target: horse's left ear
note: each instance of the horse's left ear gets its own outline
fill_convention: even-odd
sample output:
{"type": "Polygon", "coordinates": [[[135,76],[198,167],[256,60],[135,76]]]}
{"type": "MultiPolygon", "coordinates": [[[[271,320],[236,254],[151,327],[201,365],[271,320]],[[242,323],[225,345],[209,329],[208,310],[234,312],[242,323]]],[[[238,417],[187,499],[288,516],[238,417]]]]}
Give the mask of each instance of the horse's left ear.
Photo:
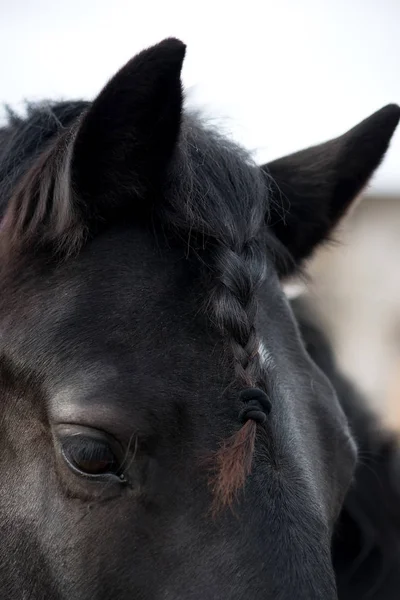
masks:
{"type": "Polygon", "coordinates": [[[180,40],[169,38],[141,52],[128,62],[108,83],[94,100],[86,114],[82,117],[73,146],[71,166],[72,187],[80,202],[81,208],[91,215],[96,214],[102,217],[119,207],[122,198],[128,197],[131,204],[142,205],[144,196],[152,196],[160,183],[174,152],[180,130],[183,97],[181,79],[181,73],[186,47],[180,40]]]}
{"type": "Polygon", "coordinates": [[[331,231],[368,182],[383,158],[400,117],[400,107],[396,105],[388,105],[377,112],[340,137],[274,161],[262,167],[271,177],[272,197],[271,208],[267,218],[267,224],[278,238],[287,248],[297,263],[309,256],[315,247],[329,236],[331,231]]]}

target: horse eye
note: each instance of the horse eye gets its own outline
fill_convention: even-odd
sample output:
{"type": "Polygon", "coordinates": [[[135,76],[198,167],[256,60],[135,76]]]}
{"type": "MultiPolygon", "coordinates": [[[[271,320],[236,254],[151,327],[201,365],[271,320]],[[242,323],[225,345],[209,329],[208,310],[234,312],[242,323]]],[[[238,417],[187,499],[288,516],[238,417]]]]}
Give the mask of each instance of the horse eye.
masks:
{"type": "Polygon", "coordinates": [[[61,453],[69,468],[76,473],[86,477],[99,478],[104,478],[104,476],[111,476],[118,477],[120,480],[124,478],[120,473],[121,469],[121,465],[114,452],[107,440],[100,439],[82,435],[72,435],[61,439],[61,453]]]}

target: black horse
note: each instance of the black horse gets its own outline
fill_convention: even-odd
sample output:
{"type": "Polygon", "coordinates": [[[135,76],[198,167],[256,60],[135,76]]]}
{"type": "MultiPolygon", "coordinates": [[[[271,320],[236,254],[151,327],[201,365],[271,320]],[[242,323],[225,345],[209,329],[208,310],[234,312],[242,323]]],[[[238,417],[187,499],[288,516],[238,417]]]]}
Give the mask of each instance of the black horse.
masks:
{"type": "Polygon", "coordinates": [[[25,120],[11,113],[8,126],[0,131],[0,392],[0,583],[2,599],[146,600],[279,599],[335,600],[338,596],[330,544],[356,467],[356,444],[334,388],[306,351],[294,316],[280,285],[283,279],[297,270],[318,244],[324,241],[381,161],[400,116],[398,106],[385,107],[337,139],[258,168],[248,155],[182,108],[181,69],[185,51],[183,43],[170,39],[139,54],[116,74],[93,102],[69,102],[31,107],[25,120]]]}

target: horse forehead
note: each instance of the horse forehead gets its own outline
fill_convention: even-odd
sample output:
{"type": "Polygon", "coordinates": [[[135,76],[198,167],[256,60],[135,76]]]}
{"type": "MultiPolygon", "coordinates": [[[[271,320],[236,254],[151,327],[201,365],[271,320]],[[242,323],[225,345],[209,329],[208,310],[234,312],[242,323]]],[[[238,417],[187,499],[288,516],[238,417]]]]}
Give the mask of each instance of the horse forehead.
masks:
{"type": "Polygon", "coordinates": [[[115,228],[106,233],[83,252],[76,270],[71,272],[71,277],[81,281],[81,295],[88,299],[95,299],[97,303],[107,303],[113,301],[123,305],[125,300],[134,298],[144,311],[160,298],[169,299],[166,293],[186,299],[180,291],[187,286],[189,269],[188,261],[182,260],[185,252],[163,246],[158,236],[136,227],[130,227],[123,229],[115,228]]]}

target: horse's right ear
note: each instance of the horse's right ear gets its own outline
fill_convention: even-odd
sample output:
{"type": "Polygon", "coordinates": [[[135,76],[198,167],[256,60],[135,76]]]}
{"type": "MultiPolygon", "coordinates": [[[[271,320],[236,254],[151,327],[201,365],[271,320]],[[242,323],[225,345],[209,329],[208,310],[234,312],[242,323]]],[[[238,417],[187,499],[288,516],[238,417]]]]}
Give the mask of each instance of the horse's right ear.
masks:
{"type": "Polygon", "coordinates": [[[182,106],[181,70],[185,54],[185,45],[177,39],[167,39],[162,42],[138,54],[131,60],[111,79],[81,118],[73,145],[71,163],[72,188],[83,210],[102,217],[118,208],[118,203],[132,197],[132,202],[150,195],[160,182],[174,151],[180,129],[182,106]]]}
{"type": "Polygon", "coordinates": [[[400,117],[400,108],[395,105],[388,105],[364,120],[342,136],[321,144],[271,162],[262,168],[270,175],[272,197],[271,208],[267,218],[267,225],[289,251],[297,264],[308,257],[317,245],[329,237],[333,228],[365,186],[383,158],[400,117]]]}

